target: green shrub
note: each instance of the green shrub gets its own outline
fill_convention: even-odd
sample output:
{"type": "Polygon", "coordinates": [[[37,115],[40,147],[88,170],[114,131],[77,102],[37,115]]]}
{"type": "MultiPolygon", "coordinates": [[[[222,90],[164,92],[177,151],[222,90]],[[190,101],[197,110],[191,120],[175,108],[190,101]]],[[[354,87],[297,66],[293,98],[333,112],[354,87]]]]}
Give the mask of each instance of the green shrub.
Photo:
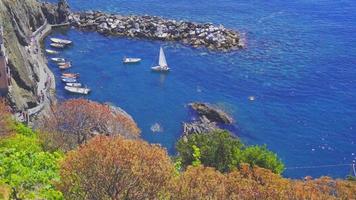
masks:
{"type": "Polygon", "coordinates": [[[247,163],[251,165],[256,165],[263,168],[269,169],[275,173],[279,174],[283,172],[284,166],[280,159],[272,152],[267,149],[266,146],[246,146],[237,139],[231,136],[231,134],[227,131],[217,131],[212,133],[200,134],[193,134],[184,139],[183,138],[178,141],[176,147],[178,152],[178,156],[182,163],[183,167],[195,164],[196,159],[197,148],[200,152],[199,161],[205,166],[213,167],[222,172],[227,172],[239,167],[243,163],[247,163]]]}

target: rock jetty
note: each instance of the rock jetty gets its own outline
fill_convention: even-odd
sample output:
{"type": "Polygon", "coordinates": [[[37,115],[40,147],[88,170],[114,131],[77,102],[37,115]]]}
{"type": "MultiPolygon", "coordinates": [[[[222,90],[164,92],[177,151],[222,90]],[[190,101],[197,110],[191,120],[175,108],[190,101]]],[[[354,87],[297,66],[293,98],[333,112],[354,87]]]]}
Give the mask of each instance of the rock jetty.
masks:
{"type": "Polygon", "coordinates": [[[229,51],[245,47],[238,32],[224,27],[222,25],[216,26],[210,23],[201,24],[185,21],[170,20],[155,16],[126,16],[109,14],[98,11],[87,11],[89,12],[71,13],[68,18],[71,25],[82,30],[95,31],[105,35],[120,36],[135,38],[141,38],[166,41],[176,41],[195,47],[205,47],[212,50],[223,51],[229,51]]]}
{"type": "Polygon", "coordinates": [[[211,121],[224,124],[231,124],[234,122],[232,117],[231,117],[226,113],[220,109],[212,105],[206,103],[202,103],[196,102],[198,103],[193,103],[189,104],[190,107],[198,113],[200,117],[204,116],[210,121],[211,121]]]}

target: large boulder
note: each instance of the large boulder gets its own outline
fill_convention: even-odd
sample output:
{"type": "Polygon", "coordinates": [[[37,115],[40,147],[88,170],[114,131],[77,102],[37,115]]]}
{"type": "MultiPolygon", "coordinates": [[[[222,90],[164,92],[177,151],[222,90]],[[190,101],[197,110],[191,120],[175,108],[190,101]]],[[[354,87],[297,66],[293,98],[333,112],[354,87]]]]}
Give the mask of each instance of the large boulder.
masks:
{"type": "Polygon", "coordinates": [[[199,115],[201,117],[205,116],[209,121],[225,124],[231,124],[233,123],[233,119],[226,113],[220,109],[212,105],[205,103],[195,102],[197,103],[193,103],[189,104],[192,109],[196,111],[199,115]]]}

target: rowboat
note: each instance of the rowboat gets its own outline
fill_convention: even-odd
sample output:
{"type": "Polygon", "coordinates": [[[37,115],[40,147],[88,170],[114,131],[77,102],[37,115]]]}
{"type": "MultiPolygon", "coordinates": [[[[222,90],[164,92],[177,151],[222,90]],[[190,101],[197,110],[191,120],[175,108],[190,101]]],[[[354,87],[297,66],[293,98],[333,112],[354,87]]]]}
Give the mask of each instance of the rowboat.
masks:
{"type": "Polygon", "coordinates": [[[78,81],[74,78],[62,78],[62,80],[61,78],[62,82],[69,83],[75,83],[78,81]]]}
{"type": "Polygon", "coordinates": [[[58,54],[59,52],[54,50],[46,49],[46,51],[45,49],[46,53],[51,54],[58,54]]]}
{"type": "Polygon", "coordinates": [[[50,46],[56,48],[62,48],[60,49],[65,48],[65,45],[63,44],[55,43],[51,43],[50,46]]]}
{"type": "Polygon", "coordinates": [[[71,62],[58,62],[57,65],[60,66],[64,66],[68,65],[71,66],[71,62]]]}
{"type": "Polygon", "coordinates": [[[59,69],[63,70],[71,68],[71,65],[62,65],[58,66],[59,68],[59,69]]]}
{"type": "Polygon", "coordinates": [[[51,58],[52,61],[55,62],[59,63],[64,62],[65,62],[65,59],[63,58],[51,58]]]}
{"type": "Polygon", "coordinates": [[[55,38],[50,38],[50,40],[54,43],[66,45],[68,45],[72,44],[72,41],[63,39],[55,38]]]}
{"type": "Polygon", "coordinates": [[[83,85],[80,83],[66,83],[66,86],[75,87],[80,87],[83,85]]]}
{"type": "Polygon", "coordinates": [[[79,76],[79,74],[77,73],[62,73],[62,77],[73,78],[78,78],[79,76]]]}
{"type": "Polygon", "coordinates": [[[85,94],[85,95],[89,93],[91,90],[88,88],[77,87],[65,86],[65,87],[64,89],[70,92],[75,93],[81,94],[85,94]]]}
{"type": "Polygon", "coordinates": [[[127,64],[132,63],[137,63],[141,61],[143,59],[139,58],[128,58],[124,57],[123,59],[123,63],[127,64]]]}

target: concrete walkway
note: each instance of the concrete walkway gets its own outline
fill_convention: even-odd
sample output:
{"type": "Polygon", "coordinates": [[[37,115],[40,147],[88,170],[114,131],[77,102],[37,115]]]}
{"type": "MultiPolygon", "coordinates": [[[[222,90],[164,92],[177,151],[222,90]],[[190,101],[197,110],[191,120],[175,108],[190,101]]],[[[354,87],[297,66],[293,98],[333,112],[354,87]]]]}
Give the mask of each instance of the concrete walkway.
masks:
{"type": "MultiPolygon", "coordinates": [[[[50,104],[49,91],[52,85],[52,79],[49,72],[46,70],[49,70],[40,66],[35,70],[37,70],[37,74],[39,78],[39,82],[37,84],[37,96],[39,96],[39,103],[37,106],[27,110],[27,117],[24,117],[22,113],[16,113],[15,116],[18,121],[24,122],[28,122],[30,117],[42,111],[45,106],[50,104]]],[[[32,59],[37,59],[42,65],[47,66],[44,53],[41,48],[41,43],[45,36],[52,30],[52,27],[46,20],[45,23],[32,34],[30,49],[32,53],[33,57],[32,59]]]]}

